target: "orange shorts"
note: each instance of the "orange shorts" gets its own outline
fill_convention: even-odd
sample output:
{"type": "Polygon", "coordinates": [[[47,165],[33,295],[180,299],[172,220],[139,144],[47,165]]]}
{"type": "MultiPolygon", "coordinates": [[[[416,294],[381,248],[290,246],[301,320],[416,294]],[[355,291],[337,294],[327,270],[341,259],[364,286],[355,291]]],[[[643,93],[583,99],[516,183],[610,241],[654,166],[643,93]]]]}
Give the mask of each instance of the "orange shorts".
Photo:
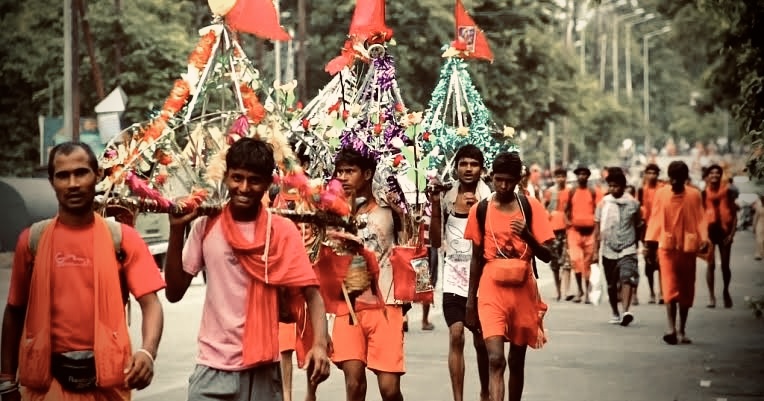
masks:
{"type": "Polygon", "coordinates": [[[386,309],[365,309],[357,312],[358,325],[351,325],[350,315],[335,316],[332,334],[334,349],[331,359],[336,364],[351,360],[361,360],[370,370],[391,373],[405,373],[404,359],[403,320],[402,307],[395,305],[386,305],[386,309]]]}
{"type": "Polygon", "coordinates": [[[585,279],[589,279],[591,272],[591,264],[597,261],[599,255],[594,255],[594,235],[582,235],[574,228],[570,228],[567,232],[568,237],[567,240],[570,262],[576,273],[581,273],[585,279]]]}
{"type": "Polygon", "coordinates": [[[279,351],[283,353],[284,352],[291,351],[295,350],[296,338],[296,323],[279,323],[279,351]]]}
{"type": "Polygon", "coordinates": [[[497,336],[503,337],[504,340],[515,345],[526,345],[532,348],[540,348],[546,342],[546,338],[543,327],[543,317],[547,310],[547,306],[541,299],[535,279],[531,276],[520,286],[505,286],[494,281],[489,272],[484,271],[480,279],[478,291],[478,314],[484,339],[497,336]]]}

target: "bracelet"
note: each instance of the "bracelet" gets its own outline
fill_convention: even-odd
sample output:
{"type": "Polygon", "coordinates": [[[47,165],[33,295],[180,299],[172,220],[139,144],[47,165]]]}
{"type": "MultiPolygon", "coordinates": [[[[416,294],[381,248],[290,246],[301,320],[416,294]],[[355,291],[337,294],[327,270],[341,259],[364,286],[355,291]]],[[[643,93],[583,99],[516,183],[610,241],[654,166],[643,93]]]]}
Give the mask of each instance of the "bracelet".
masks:
{"type": "Polygon", "coordinates": [[[154,358],[154,357],[148,350],[141,348],[136,351],[144,354],[148,356],[152,363],[153,365],[155,361],[154,358]]]}

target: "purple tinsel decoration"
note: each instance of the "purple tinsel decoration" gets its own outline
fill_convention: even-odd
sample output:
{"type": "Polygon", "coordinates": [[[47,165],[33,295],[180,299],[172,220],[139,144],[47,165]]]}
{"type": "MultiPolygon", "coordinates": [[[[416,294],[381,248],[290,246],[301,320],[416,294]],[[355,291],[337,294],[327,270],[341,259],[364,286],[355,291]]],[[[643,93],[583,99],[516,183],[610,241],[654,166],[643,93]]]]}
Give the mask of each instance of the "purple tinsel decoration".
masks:
{"type": "Polygon", "coordinates": [[[365,103],[388,101],[382,111],[384,119],[384,128],[381,134],[383,142],[376,145],[374,126],[368,119],[360,119],[355,126],[345,128],[340,138],[341,148],[348,148],[353,149],[365,156],[372,156],[378,161],[385,152],[390,150],[389,145],[392,138],[400,138],[406,145],[410,145],[411,141],[405,134],[405,130],[395,118],[394,107],[395,98],[390,92],[394,89],[396,76],[394,59],[388,54],[374,59],[370,73],[374,73],[376,77],[375,85],[367,85],[364,89],[361,98],[365,103]],[[379,91],[383,92],[380,100],[379,91]]]}

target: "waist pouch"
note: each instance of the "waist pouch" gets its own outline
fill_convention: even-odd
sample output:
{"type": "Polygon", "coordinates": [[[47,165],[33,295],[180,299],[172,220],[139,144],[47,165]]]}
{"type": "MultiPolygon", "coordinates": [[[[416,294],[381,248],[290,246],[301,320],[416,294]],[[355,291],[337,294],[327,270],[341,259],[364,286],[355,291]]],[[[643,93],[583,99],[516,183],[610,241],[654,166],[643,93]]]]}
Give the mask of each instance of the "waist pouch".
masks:
{"type": "Polygon", "coordinates": [[[530,262],[522,259],[495,259],[486,263],[486,266],[491,278],[502,286],[520,286],[524,284],[530,273],[531,266],[530,262]]]}
{"type": "Polygon", "coordinates": [[[93,351],[74,351],[65,353],[54,353],[51,357],[51,371],[52,375],[60,384],[65,390],[73,392],[81,392],[90,391],[96,388],[96,368],[94,355],[93,351]]]}
{"type": "Polygon", "coordinates": [[[589,227],[577,227],[577,226],[573,228],[579,233],[584,236],[588,236],[593,234],[594,230],[594,228],[593,226],[589,227]]]}

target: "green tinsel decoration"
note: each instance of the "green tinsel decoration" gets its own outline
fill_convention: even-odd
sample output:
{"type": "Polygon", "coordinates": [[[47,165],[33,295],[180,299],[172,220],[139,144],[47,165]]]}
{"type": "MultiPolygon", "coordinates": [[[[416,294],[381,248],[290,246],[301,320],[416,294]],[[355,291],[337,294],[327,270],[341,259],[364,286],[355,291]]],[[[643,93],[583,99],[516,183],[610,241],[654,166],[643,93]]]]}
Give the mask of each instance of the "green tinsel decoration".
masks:
{"type": "Polygon", "coordinates": [[[490,112],[485,105],[481,96],[474,86],[465,61],[457,57],[448,57],[442,67],[437,84],[432,93],[423,121],[424,130],[431,134],[429,140],[423,142],[424,151],[431,155],[429,170],[440,170],[443,176],[449,174],[451,160],[459,148],[467,144],[473,144],[482,150],[487,164],[490,164],[497,154],[504,151],[520,151],[510,137],[505,137],[502,130],[492,121],[490,112]],[[469,134],[465,136],[456,133],[460,125],[469,128],[469,134]]]}

